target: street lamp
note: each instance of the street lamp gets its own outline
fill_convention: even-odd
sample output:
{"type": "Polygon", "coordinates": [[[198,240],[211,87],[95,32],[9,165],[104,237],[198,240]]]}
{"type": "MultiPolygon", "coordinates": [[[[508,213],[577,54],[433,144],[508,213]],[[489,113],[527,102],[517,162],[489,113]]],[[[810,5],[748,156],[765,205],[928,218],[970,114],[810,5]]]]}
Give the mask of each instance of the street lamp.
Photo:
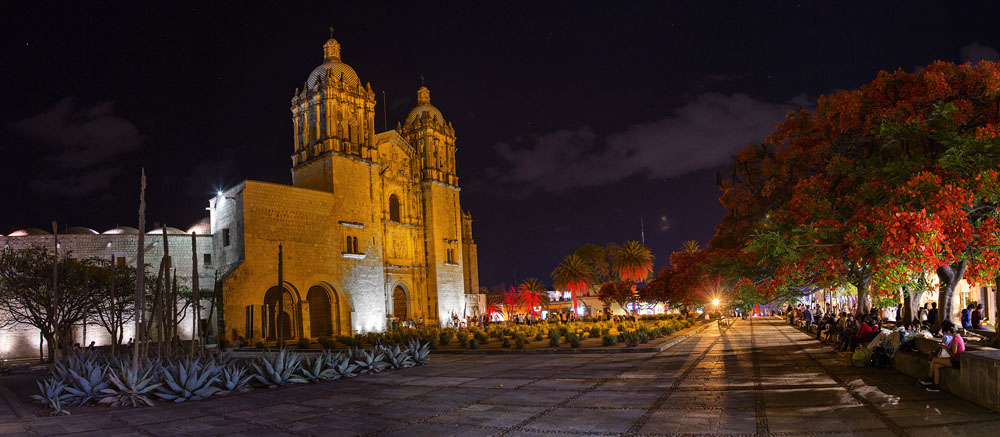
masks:
{"type": "Polygon", "coordinates": [[[720,302],[721,301],[717,298],[716,298],[712,300],[712,304],[715,306],[718,306],[720,302]]]}

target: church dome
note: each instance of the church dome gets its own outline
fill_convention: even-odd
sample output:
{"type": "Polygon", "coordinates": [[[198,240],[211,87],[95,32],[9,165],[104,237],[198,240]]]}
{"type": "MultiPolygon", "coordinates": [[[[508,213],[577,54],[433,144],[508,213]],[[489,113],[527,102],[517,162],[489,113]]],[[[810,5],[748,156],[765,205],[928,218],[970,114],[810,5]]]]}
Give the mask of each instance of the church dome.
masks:
{"type": "Polygon", "coordinates": [[[360,80],[353,68],[341,61],[340,56],[340,45],[336,40],[331,38],[324,45],[324,62],[310,73],[305,84],[305,89],[310,89],[317,83],[328,75],[334,80],[339,80],[342,78],[346,85],[353,87],[360,85],[360,80]]]}
{"type": "Polygon", "coordinates": [[[422,86],[418,89],[417,96],[417,106],[411,110],[406,119],[406,125],[410,125],[418,118],[422,118],[433,119],[435,116],[441,124],[445,124],[444,118],[441,112],[434,106],[430,102],[430,93],[428,87],[422,86]]]}

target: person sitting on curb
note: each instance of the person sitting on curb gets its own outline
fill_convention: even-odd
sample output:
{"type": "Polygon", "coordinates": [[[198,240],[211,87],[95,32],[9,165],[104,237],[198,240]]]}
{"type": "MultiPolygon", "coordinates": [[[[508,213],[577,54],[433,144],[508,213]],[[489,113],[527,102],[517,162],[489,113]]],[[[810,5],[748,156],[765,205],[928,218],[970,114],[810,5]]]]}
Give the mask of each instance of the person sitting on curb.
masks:
{"type": "Polygon", "coordinates": [[[975,305],[970,303],[967,308],[962,310],[961,315],[961,323],[963,328],[968,330],[972,328],[971,319],[971,314],[975,309],[975,305]]]}
{"type": "Polygon", "coordinates": [[[939,347],[936,352],[931,358],[929,368],[928,377],[920,381],[921,384],[927,386],[926,391],[936,392],[940,392],[940,369],[945,368],[951,368],[960,369],[960,357],[965,350],[964,341],[961,336],[957,334],[954,325],[950,323],[945,323],[942,328],[942,332],[944,339],[939,343],[939,347]]]}
{"type": "Polygon", "coordinates": [[[980,303],[976,306],[976,310],[972,311],[971,317],[971,321],[973,329],[983,329],[983,324],[987,319],[984,315],[984,305],[980,303]]]}

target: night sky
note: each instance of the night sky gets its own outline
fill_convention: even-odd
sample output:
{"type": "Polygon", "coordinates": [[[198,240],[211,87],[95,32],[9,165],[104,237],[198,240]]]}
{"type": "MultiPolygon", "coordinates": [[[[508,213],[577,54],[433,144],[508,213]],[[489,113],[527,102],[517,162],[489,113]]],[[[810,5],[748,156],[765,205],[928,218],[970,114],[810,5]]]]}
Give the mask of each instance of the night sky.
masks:
{"type": "Polygon", "coordinates": [[[144,165],[149,179],[147,222],[184,228],[206,215],[207,200],[219,189],[248,178],[289,184],[293,138],[289,100],[323,58],[321,48],[332,24],[345,61],[378,96],[376,125],[394,127],[412,108],[423,75],[434,103],[457,130],[462,205],[473,213],[482,286],[537,276],[549,283],[551,271],[562,257],[584,242],[603,244],[640,238],[640,219],[660,269],[685,239],[707,243],[724,211],[717,201],[716,175],[740,147],[762,140],[790,108],[807,107],[822,93],[859,87],[882,69],[914,70],[935,60],[958,61],[999,58],[998,7],[981,9],[985,3],[915,2],[888,4],[825,2],[678,2],[632,3],[476,2],[439,3],[420,1],[395,4],[368,2],[168,2],[145,8],[146,2],[101,3],[4,2],[0,8],[2,98],[0,102],[0,234],[26,227],[83,226],[102,231],[118,225],[137,226],[139,168],[144,165]]]}

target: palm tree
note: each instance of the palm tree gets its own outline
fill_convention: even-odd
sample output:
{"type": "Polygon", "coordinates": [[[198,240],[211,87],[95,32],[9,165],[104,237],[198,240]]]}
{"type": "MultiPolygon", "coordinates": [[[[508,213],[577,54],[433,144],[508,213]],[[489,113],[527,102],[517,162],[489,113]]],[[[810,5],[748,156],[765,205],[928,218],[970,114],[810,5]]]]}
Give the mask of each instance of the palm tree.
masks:
{"type": "Polygon", "coordinates": [[[520,304],[534,314],[534,307],[543,305],[548,303],[548,297],[545,285],[538,278],[528,278],[518,286],[518,295],[520,304]]]}
{"type": "Polygon", "coordinates": [[[571,295],[574,314],[576,314],[577,309],[576,302],[576,296],[578,291],[586,289],[591,286],[593,279],[593,273],[589,265],[580,257],[575,254],[572,254],[565,257],[560,264],[552,273],[552,277],[556,288],[567,288],[571,291],[571,295]]]}
{"type": "Polygon", "coordinates": [[[653,271],[653,265],[654,257],[649,248],[635,241],[628,241],[613,254],[614,269],[621,281],[643,282],[653,271]]]}
{"type": "Polygon", "coordinates": [[[682,252],[688,253],[692,253],[697,252],[701,249],[698,242],[694,240],[687,240],[682,243],[682,252]]]}

